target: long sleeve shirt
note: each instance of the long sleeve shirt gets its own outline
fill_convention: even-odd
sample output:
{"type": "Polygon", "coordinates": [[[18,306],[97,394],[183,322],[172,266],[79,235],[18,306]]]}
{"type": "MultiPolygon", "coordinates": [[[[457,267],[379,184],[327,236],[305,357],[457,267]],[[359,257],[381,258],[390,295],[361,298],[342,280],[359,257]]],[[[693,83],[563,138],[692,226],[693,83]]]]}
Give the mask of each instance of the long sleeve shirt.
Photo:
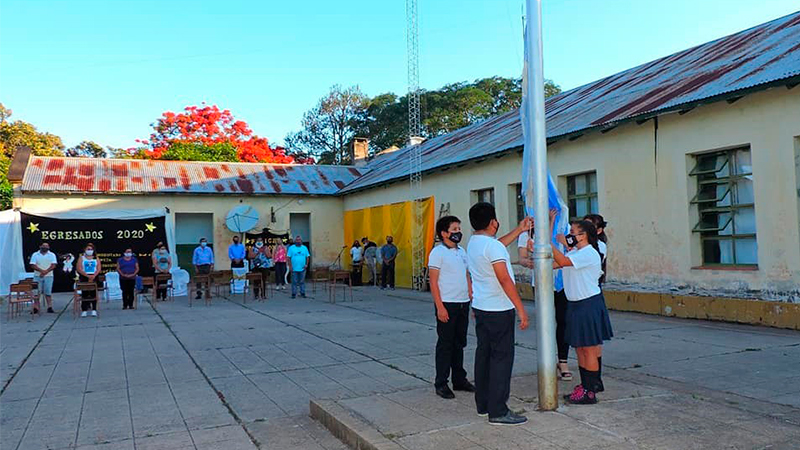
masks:
{"type": "Polygon", "coordinates": [[[209,247],[205,247],[199,246],[194,251],[193,255],[192,264],[197,266],[202,265],[214,265],[214,254],[213,250],[209,247]]]}
{"type": "Polygon", "coordinates": [[[245,259],[246,252],[244,244],[238,243],[240,244],[231,244],[228,249],[228,255],[231,260],[238,259],[245,259]]]}

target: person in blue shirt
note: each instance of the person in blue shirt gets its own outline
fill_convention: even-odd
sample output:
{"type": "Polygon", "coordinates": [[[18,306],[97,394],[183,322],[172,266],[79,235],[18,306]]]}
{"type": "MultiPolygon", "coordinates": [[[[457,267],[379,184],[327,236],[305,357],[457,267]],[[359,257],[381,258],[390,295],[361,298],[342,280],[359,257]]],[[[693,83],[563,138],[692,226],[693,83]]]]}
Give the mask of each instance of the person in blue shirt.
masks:
{"type": "MultiPolygon", "coordinates": [[[[194,265],[195,273],[196,275],[208,274],[213,270],[214,264],[214,254],[213,249],[209,247],[206,238],[200,238],[200,245],[194,250],[193,255],[192,264],[194,265]]],[[[196,299],[201,299],[201,290],[199,285],[196,295],[196,299]]]]}
{"type": "Polygon", "coordinates": [[[231,261],[231,268],[244,268],[244,261],[246,254],[245,246],[239,242],[239,236],[233,236],[233,243],[229,246],[228,251],[228,255],[231,261]]]}
{"type": "Polygon", "coordinates": [[[306,270],[309,264],[310,258],[310,253],[307,247],[303,243],[301,236],[296,235],[294,245],[290,246],[287,254],[292,283],[292,298],[296,298],[298,289],[299,289],[301,297],[305,298],[305,280],[306,270]]]}

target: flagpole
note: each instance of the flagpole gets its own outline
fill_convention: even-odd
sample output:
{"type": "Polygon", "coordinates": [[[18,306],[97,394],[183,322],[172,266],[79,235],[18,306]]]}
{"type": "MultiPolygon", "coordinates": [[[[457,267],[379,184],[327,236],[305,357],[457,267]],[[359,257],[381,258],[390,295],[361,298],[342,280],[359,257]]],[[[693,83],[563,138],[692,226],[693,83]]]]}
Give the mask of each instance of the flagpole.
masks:
{"type": "Polygon", "coordinates": [[[526,193],[526,197],[533,194],[535,227],[533,253],[537,328],[538,382],[539,409],[547,411],[554,410],[559,406],[557,397],[555,323],[553,268],[551,237],[549,226],[546,136],[543,65],[542,60],[542,39],[541,0],[526,0],[526,16],[527,32],[525,42],[528,57],[526,78],[528,98],[527,120],[529,121],[528,148],[532,149],[532,174],[533,182],[528,184],[532,189],[533,193],[526,193]]]}

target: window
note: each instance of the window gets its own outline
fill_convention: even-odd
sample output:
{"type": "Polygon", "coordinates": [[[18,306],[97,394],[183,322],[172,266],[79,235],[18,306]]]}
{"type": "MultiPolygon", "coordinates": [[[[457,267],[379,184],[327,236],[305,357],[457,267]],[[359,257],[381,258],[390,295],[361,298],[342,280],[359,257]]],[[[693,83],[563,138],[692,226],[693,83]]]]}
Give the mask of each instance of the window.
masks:
{"type": "Polygon", "coordinates": [[[690,203],[698,207],[699,220],[692,230],[700,235],[703,265],[757,265],[756,223],[755,218],[751,156],[749,147],[697,155],[696,164],[690,175],[697,178],[697,191],[690,203]]]}
{"type": "Polygon", "coordinates": [[[597,214],[599,210],[598,205],[596,171],[567,177],[568,199],[568,205],[572,220],[583,218],[586,214],[597,214]]]}
{"type": "Polygon", "coordinates": [[[487,189],[482,189],[474,191],[475,195],[475,203],[481,202],[485,202],[489,203],[493,205],[495,204],[494,193],[494,188],[489,188],[487,189]]]}
{"type": "Polygon", "coordinates": [[[525,215],[525,208],[524,197],[522,191],[522,187],[521,183],[516,185],[516,195],[515,199],[516,209],[516,216],[517,222],[521,222],[525,215]]]}

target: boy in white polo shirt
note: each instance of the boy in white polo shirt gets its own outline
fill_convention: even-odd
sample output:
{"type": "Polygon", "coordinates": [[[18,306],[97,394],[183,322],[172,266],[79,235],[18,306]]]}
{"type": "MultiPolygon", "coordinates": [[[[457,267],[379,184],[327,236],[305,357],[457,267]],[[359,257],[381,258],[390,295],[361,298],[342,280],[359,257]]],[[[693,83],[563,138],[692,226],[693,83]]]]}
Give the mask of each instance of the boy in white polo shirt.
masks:
{"type": "MultiPolygon", "coordinates": [[[[48,313],[54,313],[52,306],[52,292],[54,277],[53,272],[57,265],[57,259],[54,253],[49,251],[49,245],[46,241],[40,244],[40,249],[31,256],[30,262],[30,266],[34,274],[34,280],[37,281],[39,293],[45,297],[48,313]]],[[[41,310],[38,296],[34,302],[33,313],[36,314],[41,310]]]]}
{"type": "Polygon", "coordinates": [[[494,207],[490,203],[481,202],[472,206],[469,212],[470,224],[475,231],[468,244],[468,266],[472,278],[473,298],[472,308],[475,314],[475,328],[477,339],[475,362],[475,396],[478,415],[489,415],[489,423],[499,425],[518,425],[527,421],[526,417],[513,413],[506,405],[510,392],[510,383],[515,351],[514,344],[515,309],[519,316],[521,330],[528,328],[528,318],[514,283],[514,276],[506,246],[515,241],[520,234],[532,227],[532,219],[526,218],[510,233],[497,240],[496,235],[500,227],[494,207]]]}
{"type": "Polygon", "coordinates": [[[448,386],[448,378],[452,372],[453,389],[457,391],[475,392],[474,386],[467,380],[467,374],[463,367],[463,350],[466,345],[471,294],[471,282],[468,272],[466,251],[458,245],[462,238],[460,219],[454,216],[445,216],[438,220],[435,228],[437,237],[441,243],[433,248],[429,256],[429,271],[431,291],[435,305],[437,321],[437,333],[438,337],[435,356],[436,376],[434,385],[436,394],[445,399],[452,399],[456,396],[448,386]]]}

